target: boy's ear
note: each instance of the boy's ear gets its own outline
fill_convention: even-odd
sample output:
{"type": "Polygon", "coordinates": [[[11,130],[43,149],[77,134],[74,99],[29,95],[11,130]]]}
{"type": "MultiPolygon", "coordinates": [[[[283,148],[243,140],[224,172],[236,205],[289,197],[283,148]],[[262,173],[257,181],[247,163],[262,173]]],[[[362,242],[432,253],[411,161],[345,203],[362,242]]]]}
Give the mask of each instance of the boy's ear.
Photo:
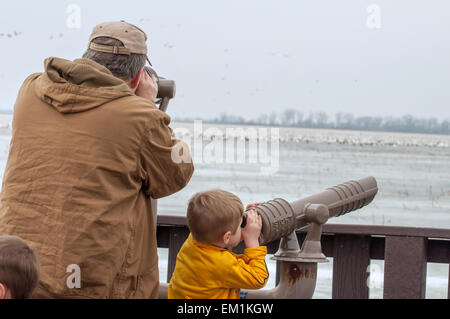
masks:
{"type": "Polygon", "coordinates": [[[0,285],[0,299],[6,299],[6,288],[1,282],[0,285]]]}
{"type": "Polygon", "coordinates": [[[227,231],[222,237],[223,242],[226,246],[229,243],[231,235],[231,231],[227,231]]]}

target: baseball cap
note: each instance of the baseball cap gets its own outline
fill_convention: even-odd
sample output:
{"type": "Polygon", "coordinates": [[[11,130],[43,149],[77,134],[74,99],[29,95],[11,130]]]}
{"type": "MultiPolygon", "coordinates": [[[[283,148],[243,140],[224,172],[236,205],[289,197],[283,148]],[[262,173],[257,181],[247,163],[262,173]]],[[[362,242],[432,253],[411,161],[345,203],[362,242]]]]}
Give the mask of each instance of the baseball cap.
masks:
{"type": "Polygon", "coordinates": [[[147,39],[146,33],[135,25],[126,22],[122,20],[123,21],[114,21],[101,23],[95,26],[89,39],[89,49],[96,51],[115,54],[129,55],[132,53],[145,55],[150,65],[152,65],[148,57],[148,51],[146,43],[147,39]],[[106,37],[113,38],[122,42],[124,46],[102,45],[91,42],[97,37],[106,37]]]}

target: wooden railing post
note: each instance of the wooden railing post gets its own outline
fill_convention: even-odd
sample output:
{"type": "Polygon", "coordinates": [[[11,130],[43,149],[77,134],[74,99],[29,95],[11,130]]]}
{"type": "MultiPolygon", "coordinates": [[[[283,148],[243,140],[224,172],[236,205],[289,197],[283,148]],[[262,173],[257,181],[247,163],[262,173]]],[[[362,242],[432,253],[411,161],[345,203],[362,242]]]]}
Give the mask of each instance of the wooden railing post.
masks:
{"type": "Polygon", "coordinates": [[[385,253],[384,287],[383,292],[383,298],[388,299],[421,299],[425,298],[426,284],[427,250],[427,238],[421,237],[386,236],[385,253]]]}
{"type": "Polygon", "coordinates": [[[369,289],[367,283],[368,274],[367,271],[370,264],[370,236],[348,235],[335,235],[334,247],[332,297],[334,299],[369,299],[369,289]]]}

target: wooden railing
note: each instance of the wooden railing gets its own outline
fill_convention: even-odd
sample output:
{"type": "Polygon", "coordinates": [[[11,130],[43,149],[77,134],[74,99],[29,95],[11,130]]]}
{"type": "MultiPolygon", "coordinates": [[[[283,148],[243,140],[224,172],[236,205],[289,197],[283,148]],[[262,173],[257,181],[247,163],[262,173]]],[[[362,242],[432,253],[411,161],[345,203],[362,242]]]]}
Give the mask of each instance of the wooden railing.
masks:
{"type": "MultiPolygon", "coordinates": [[[[326,224],[323,226],[322,245],[323,253],[328,257],[333,257],[333,267],[332,298],[352,298],[365,299],[369,298],[369,288],[367,284],[368,274],[367,270],[371,259],[385,260],[384,274],[383,298],[425,298],[427,262],[450,264],[450,229],[352,225],[326,224]]],[[[169,248],[168,259],[168,272],[167,277],[169,282],[174,269],[177,254],[189,233],[184,216],[158,216],[157,229],[158,248],[169,248]]],[[[269,254],[275,253],[279,245],[279,240],[267,244],[269,254]]],[[[296,232],[301,244],[306,234],[307,229],[296,232]]],[[[236,252],[243,252],[243,245],[234,248],[236,252]]],[[[448,297],[450,300],[450,279],[448,285],[448,297]]],[[[277,270],[277,283],[280,276],[277,270]]]]}

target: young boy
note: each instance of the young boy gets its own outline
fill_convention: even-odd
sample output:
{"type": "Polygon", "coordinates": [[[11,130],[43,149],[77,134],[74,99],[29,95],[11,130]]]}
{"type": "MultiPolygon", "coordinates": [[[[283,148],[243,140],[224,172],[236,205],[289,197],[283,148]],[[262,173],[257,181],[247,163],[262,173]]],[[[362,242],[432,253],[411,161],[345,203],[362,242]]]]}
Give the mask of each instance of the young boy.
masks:
{"type": "Polygon", "coordinates": [[[39,264],[34,252],[21,238],[14,236],[0,236],[0,299],[28,299],[38,283],[39,279],[39,264]]]}
{"type": "MultiPolygon", "coordinates": [[[[244,210],[241,200],[231,193],[221,190],[211,190],[196,194],[190,199],[187,212],[187,221],[191,233],[179,252],[174,272],[169,285],[168,294],[169,299],[240,299],[240,288],[249,289],[258,289],[264,287],[268,278],[268,273],[265,261],[267,250],[266,246],[260,246],[258,240],[262,225],[261,218],[254,210],[248,211],[245,228],[241,228],[244,210]],[[230,250],[240,242],[242,237],[246,246],[243,256],[235,254],[230,250]]],[[[256,203],[247,206],[247,209],[260,204],[256,203]]]]}

